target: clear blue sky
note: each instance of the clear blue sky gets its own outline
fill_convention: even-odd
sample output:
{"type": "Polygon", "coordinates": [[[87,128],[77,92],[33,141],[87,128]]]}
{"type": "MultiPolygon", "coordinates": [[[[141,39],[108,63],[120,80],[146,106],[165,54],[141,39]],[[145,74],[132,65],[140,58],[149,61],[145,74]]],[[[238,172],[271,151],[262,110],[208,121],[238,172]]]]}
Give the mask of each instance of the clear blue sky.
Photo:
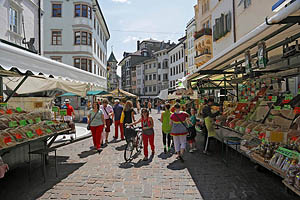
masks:
{"type": "Polygon", "coordinates": [[[186,24],[194,15],[194,11],[193,7],[196,3],[196,0],[98,0],[103,13],[111,35],[111,37],[108,43],[108,57],[111,52],[111,46],[113,46],[113,50],[118,61],[122,60],[123,51],[132,52],[136,51],[136,41],[150,38],[154,39],[167,41],[170,40],[176,42],[180,37],[184,36],[186,24]]]}

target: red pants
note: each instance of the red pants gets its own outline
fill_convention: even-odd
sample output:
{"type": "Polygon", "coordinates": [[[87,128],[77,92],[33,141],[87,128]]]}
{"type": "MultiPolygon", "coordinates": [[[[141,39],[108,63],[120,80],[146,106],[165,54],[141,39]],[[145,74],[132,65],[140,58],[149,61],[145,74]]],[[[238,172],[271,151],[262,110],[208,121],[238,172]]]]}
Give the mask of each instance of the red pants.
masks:
{"type": "Polygon", "coordinates": [[[147,135],[143,134],[142,136],[143,140],[144,150],[144,156],[147,157],[148,157],[148,139],[151,147],[151,149],[154,154],[155,149],[154,142],[154,134],[151,135],[147,135]]]}
{"type": "Polygon", "coordinates": [[[124,139],[124,134],[123,123],[120,123],[120,121],[116,121],[114,122],[115,128],[115,139],[118,139],[118,127],[120,127],[121,137],[121,139],[124,139]]]}
{"type": "Polygon", "coordinates": [[[104,125],[99,125],[101,126],[92,126],[90,127],[92,134],[94,147],[97,149],[100,149],[101,145],[101,136],[103,131],[104,125]]]}

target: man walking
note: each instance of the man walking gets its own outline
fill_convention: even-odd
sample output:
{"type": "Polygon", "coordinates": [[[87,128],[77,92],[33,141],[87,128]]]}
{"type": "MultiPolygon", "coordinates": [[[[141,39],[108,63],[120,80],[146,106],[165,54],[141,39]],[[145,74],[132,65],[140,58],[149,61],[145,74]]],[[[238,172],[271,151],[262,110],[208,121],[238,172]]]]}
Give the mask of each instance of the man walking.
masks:
{"type": "Polygon", "coordinates": [[[108,100],[106,99],[105,98],[102,102],[102,106],[101,104],[100,108],[103,112],[104,116],[104,120],[106,121],[106,126],[105,131],[102,137],[102,143],[104,146],[104,140],[105,138],[105,143],[108,144],[108,138],[110,131],[110,126],[112,125],[113,119],[112,121],[113,115],[113,110],[112,105],[111,107],[108,103],[108,100]]]}
{"type": "Polygon", "coordinates": [[[149,99],[148,106],[149,113],[151,113],[152,105],[151,101],[149,99]]]}
{"type": "Polygon", "coordinates": [[[124,124],[120,123],[121,116],[123,111],[123,107],[124,106],[120,105],[120,101],[117,99],[115,100],[115,104],[113,108],[114,112],[114,117],[115,133],[114,140],[116,141],[118,138],[118,130],[120,126],[121,137],[121,140],[124,140],[124,132],[123,125],[124,124]]]}

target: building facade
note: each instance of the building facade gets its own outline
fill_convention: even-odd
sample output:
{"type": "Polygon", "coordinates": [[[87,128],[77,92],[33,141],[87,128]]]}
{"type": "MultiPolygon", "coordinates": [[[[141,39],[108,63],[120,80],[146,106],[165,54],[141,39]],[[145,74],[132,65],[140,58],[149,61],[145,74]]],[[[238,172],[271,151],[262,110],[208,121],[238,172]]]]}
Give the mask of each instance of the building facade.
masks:
{"type": "MultiPolygon", "coordinates": [[[[156,58],[157,66],[157,84],[158,94],[161,90],[168,89],[169,85],[169,60],[168,49],[170,49],[172,45],[171,45],[166,48],[162,50],[158,51],[154,53],[154,57],[156,58]]],[[[174,44],[173,46],[175,46],[174,44]]]]}
{"type": "Polygon", "coordinates": [[[144,69],[144,87],[145,87],[144,91],[144,95],[148,97],[155,96],[157,96],[158,92],[158,87],[157,89],[158,81],[158,76],[157,63],[155,58],[152,58],[147,60],[143,63],[144,69]]]}
{"type": "MultiPolygon", "coordinates": [[[[58,0],[54,1],[44,1],[44,8],[45,12],[44,17],[44,23],[48,25],[44,29],[44,55],[54,60],[73,66],[77,68],[98,75],[105,83],[107,77],[106,72],[107,62],[107,42],[110,37],[109,31],[99,4],[97,0],[81,0],[67,1],[58,0]]],[[[106,83],[104,84],[106,88],[106,83]]]]}
{"type": "Polygon", "coordinates": [[[185,63],[184,46],[184,42],[185,38],[182,38],[179,43],[168,51],[169,61],[169,89],[171,90],[176,88],[176,85],[178,80],[183,78],[187,74],[185,70],[185,63]]]}
{"type": "Polygon", "coordinates": [[[186,29],[186,43],[185,47],[186,61],[186,65],[187,73],[189,74],[194,73],[194,72],[196,69],[195,64],[195,60],[196,52],[194,46],[195,41],[194,36],[194,35],[196,31],[196,25],[195,18],[194,18],[188,22],[186,29]]]}
{"type": "Polygon", "coordinates": [[[118,88],[119,86],[119,82],[117,72],[117,67],[118,62],[116,58],[115,57],[113,52],[111,52],[111,54],[107,62],[107,89],[108,91],[112,91],[118,88]]]}
{"type": "Polygon", "coordinates": [[[5,0],[0,0],[0,39],[4,40],[31,50],[32,51],[41,54],[42,52],[42,44],[39,42],[42,41],[42,19],[41,14],[43,13],[42,6],[39,0],[25,0],[21,1],[5,0]]]}
{"type": "Polygon", "coordinates": [[[136,82],[137,94],[139,96],[144,95],[144,88],[145,90],[144,83],[144,65],[142,62],[136,65],[136,76],[137,84],[136,82]]]}

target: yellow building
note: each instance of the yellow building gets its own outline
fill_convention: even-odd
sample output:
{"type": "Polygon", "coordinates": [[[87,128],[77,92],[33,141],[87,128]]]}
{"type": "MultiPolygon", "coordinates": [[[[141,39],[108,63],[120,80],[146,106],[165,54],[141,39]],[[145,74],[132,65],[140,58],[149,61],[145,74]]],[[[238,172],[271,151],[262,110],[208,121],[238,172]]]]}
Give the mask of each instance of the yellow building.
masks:
{"type": "Polygon", "coordinates": [[[195,42],[194,43],[195,48],[196,52],[195,61],[196,68],[198,68],[212,58],[212,39],[211,18],[212,10],[211,1],[209,0],[198,0],[196,5],[194,6],[195,14],[196,31],[194,35],[195,42]]]}

